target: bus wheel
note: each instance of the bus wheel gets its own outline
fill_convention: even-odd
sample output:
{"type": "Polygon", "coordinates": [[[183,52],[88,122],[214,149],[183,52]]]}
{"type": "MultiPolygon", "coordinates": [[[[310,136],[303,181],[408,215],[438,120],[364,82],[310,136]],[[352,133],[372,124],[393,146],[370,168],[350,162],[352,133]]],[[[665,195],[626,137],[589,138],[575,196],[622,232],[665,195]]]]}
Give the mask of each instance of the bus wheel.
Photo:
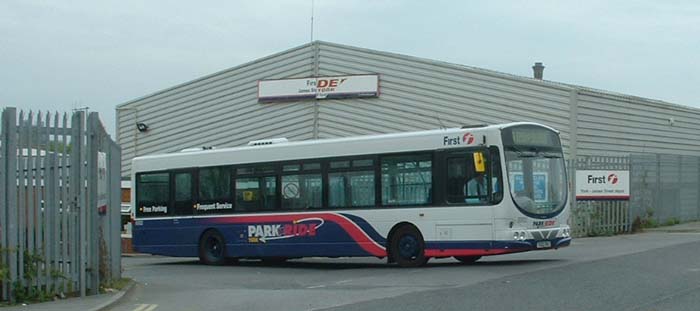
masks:
{"type": "Polygon", "coordinates": [[[473,263],[477,261],[482,257],[480,256],[454,256],[455,259],[463,263],[473,263]]]}
{"type": "Polygon", "coordinates": [[[226,249],[224,237],[216,230],[209,230],[204,233],[199,242],[199,258],[202,263],[210,265],[223,265],[227,261],[225,256],[226,254],[226,249]]]}
{"type": "Polygon", "coordinates": [[[395,231],[390,242],[390,253],[396,263],[402,267],[418,267],[423,265],[428,261],[424,254],[424,242],[421,235],[415,227],[411,226],[402,226],[395,231]]]}

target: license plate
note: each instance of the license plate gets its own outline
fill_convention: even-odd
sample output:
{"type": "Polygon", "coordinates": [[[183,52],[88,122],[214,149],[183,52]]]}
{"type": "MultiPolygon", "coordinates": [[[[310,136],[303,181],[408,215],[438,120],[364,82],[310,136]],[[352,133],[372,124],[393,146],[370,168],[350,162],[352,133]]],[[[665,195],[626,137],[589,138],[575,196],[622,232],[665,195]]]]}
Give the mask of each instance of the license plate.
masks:
{"type": "Polygon", "coordinates": [[[551,246],[551,242],[549,241],[538,241],[536,245],[537,248],[550,248],[551,246]]]}

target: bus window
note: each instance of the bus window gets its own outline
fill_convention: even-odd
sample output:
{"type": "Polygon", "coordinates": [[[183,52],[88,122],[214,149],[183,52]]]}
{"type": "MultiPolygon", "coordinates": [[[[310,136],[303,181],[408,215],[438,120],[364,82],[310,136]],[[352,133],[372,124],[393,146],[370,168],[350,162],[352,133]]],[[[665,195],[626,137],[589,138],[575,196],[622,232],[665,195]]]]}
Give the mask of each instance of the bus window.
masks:
{"type": "Polygon", "coordinates": [[[499,154],[497,148],[493,147],[487,151],[467,152],[462,152],[449,155],[446,162],[447,166],[446,197],[448,203],[463,203],[479,205],[490,203],[497,203],[501,201],[503,194],[503,185],[499,154]]]}
{"type": "Polygon", "coordinates": [[[362,171],[350,171],[329,173],[329,206],[332,208],[355,207],[366,207],[375,206],[375,184],[374,171],[370,170],[364,170],[362,171]]]}
{"type": "Polygon", "coordinates": [[[201,168],[199,171],[198,186],[199,192],[197,210],[197,214],[228,213],[232,212],[233,208],[231,196],[231,182],[230,169],[226,167],[211,167],[209,168],[201,168]]]}
{"type": "Polygon", "coordinates": [[[489,201],[489,179],[485,168],[487,164],[482,152],[467,152],[447,158],[447,202],[452,203],[483,204],[489,201]]]}
{"type": "Polygon", "coordinates": [[[382,204],[386,206],[399,205],[422,205],[432,203],[432,162],[430,154],[415,155],[388,156],[382,158],[381,162],[382,180],[382,204]]]}
{"type": "Polygon", "coordinates": [[[194,202],[193,197],[193,191],[192,172],[178,172],[174,174],[174,187],[175,191],[174,200],[174,214],[178,216],[187,215],[192,215],[194,202]]]}
{"type": "Polygon", "coordinates": [[[282,176],[281,184],[282,202],[282,209],[297,209],[322,208],[322,181],[321,174],[303,174],[301,175],[288,175],[282,176]]]}
{"type": "Polygon", "coordinates": [[[138,175],[137,180],[136,194],[137,198],[137,217],[153,217],[166,216],[171,212],[169,208],[169,194],[170,188],[169,173],[144,173],[138,175]]]}
{"type": "Polygon", "coordinates": [[[249,211],[272,210],[276,208],[276,177],[272,176],[267,177],[241,177],[237,178],[235,183],[236,187],[236,203],[235,207],[237,211],[241,211],[245,212],[249,211]]]}

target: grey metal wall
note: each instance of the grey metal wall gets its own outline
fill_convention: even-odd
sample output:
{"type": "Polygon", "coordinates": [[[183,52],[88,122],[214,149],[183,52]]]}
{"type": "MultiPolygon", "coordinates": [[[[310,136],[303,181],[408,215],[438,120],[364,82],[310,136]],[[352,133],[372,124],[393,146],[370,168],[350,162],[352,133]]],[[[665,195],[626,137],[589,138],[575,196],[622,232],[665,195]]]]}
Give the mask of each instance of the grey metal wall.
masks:
{"type": "Polygon", "coordinates": [[[128,175],[133,157],[148,154],[173,152],[192,147],[211,146],[223,147],[240,145],[256,139],[274,137],[285,137],[296,140],[312,139],[313,102],[301,102],[266,104],[257,104],[257,81],[261,79],[304,77],[312,76],[313,64],[313,50],[310,45],[305,45],[174,87],[127,103],[117,107],[118,140],[123,150],[122,161],[122,175],[128,175]],[[149,126],[149,132],[139,133],[136,128],[136,122],[141,122],[149,126]]]}
{"type": "Polygon", "coordinates": [[[368,73],[380,73],[380,97],[373,99],[355,100],[350,103],[340,100],[319,102],[319,138],[386,132],[395,132],[439,128],[443,124],[448,127],[457,127],[467,124],[487,123],[492,124],[516,121],[534,121],[549,125],[562,131],[562,136],[566,144],[569,138],[569,108],[570,88],[547,82],[501,74],[469,67],[406,56],[332,44],[323,42],[320,46],[319,75],[334,75],[368,73]]]}
{"type": "Polygon", "coordinates": [[[633,219],[638,217],[645,221],[653,221],[657,224],[666,224],[678,221],[684,222],[693,221],[700,219],[700,157],[663,154],[630,155],[631,169],[631,203],[633,207],[632,214],[633,219]]]}
{"type": "Polygon", "coordinates": [[[623,95],[578,86],[539,80],[454,64],[324,42],[316,41],[171,88],[118,106],[117,111],[118,139],[123,151],[122,175],[127,176],[132,158],[137,155],[173,152],[186,148],[212,145],[217,147],[240,146],[251,140],[278,137],[299,140],[461,126],[466,124],[532,121],[549,125],[561,131],[566,155],[573,158],[579,155],[620,155],[649,152],[700,155],[700,110],[637,97],[623,95]],[[257,80],[265,79],[354,74],[376,73],[380,75],[380,97],[368,99],[322,100],[285,103],[257,103],[257,80]],[[138,133],[135,125],[139,121],[151,127],[147,133],[138,133]]]}
{"type": "Polygon", "coordinates": [[[660,153],[686,155],[700,155],[700,110],[637,97],[598,92],[593,90],[581,89],[578,93],[578,155],[623,155],[633,153],[660,153]]]}

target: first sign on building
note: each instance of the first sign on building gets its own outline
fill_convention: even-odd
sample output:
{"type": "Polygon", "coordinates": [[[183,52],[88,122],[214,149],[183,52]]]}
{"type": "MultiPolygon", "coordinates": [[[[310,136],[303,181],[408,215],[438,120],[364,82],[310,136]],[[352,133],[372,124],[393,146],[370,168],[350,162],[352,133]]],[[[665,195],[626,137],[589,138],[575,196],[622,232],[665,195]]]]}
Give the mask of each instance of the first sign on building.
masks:
{"type": "Polygon", "coordinates": [[[369,97],[377,97],[379,94],[379,78],[377,74],[371,75],[357,75],[335,76],[270,80],[262,80],[258,81],[258,102],[268,102],[298,100],[309,99],[331,99],[346,98],[369,97]]]}

